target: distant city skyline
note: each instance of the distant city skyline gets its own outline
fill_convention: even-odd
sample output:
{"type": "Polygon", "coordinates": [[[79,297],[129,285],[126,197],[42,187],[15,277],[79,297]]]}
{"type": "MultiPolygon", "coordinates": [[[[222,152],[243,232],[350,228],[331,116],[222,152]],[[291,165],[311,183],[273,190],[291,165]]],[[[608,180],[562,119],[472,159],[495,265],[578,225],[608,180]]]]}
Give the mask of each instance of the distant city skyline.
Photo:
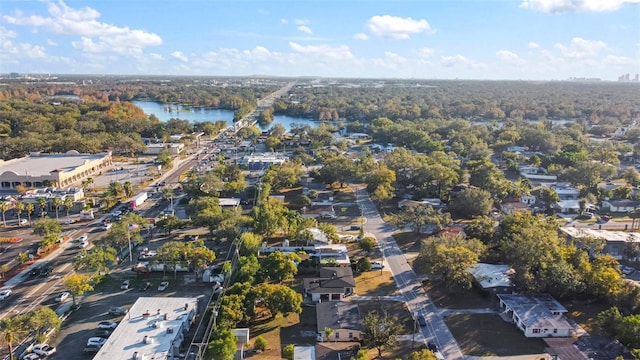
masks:
{"type": "Polygon", "coordinates": [[[640,70],[640,0],[524,0],[414,1],[352,0],[301,1],[201,0],[172,1],[164,0],[65,1],[5,0],[0,8],[0,73],[108,74],[237,76],[260,75],[296,77],[301,76],[387,78],[536,80],[594,79],[617,81],[622,74],[631,74],[631,81],[640,70]]]}

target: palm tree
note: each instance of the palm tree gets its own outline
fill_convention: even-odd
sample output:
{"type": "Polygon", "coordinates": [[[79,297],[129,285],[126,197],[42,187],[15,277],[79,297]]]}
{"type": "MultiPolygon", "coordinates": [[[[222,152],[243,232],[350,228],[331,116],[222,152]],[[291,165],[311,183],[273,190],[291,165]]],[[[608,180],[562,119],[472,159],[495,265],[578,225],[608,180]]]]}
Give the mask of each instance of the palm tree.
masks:
{"type": "Polygon", "coordinates": [[[5,228],[7,227],[5,215],[6,211],[9,209],[9,205],[7,202],[3,201],[0,204],[0,211],[2,212],[2,216],[3,224],[5,228]]]}
{"type": "Polygon", "coordinates": [[[41,197],[40,197],[37,199],[41,213],[42,215],[44,212],[44,210],[46,206],[47,200],[45,198],[41,197]]]}
{"type": "Polygon", "coordinates": [[[9,348],[9,358],[13,360],[13,344],[16,340],[20,334],[24,332],[24,329],[21,329],[19,322],[12,318],[4,318],[0,323],[0,333],[2,333],[3,340],[6,342],[9,348]]]}
{"type": "Polygon", "coordinates": [[[21,225],[21,214],[24,210],[25,208],[25,204],[19,201],[14,204],[14,206],[17,216],[18,220],[18,224],[21,225]]]}
{"type": "Polygon", "coordinates": [[[55,209],[56,215],[56,220],[58,220],[59,210],[60,205],[61,207],[61,199],[58,197],[54,197],[52,200],[52,204],[55,209]]]}
{"type": "Polygon", "coordinates": [[[27,203],[25,206],[25,210],[26,210],[28,217],[29,223],[31,226],[31,215],[35,208],[35,207],[33,203],[27,203]]]}
{"type": "Polygon", "coordinates": [[[70,210],[73,206],[73,200],[69,197],[65,197],[64,202],[63,200],[63,205],[66,211],[67,217],[67,219],[70,223],[70,216],[69,214],[70,210]]]}
{"type": "Polygon", "coordinates": [[[130,198],[133,197],[134,193],[133,186],[131,182],[129,181],[125,181],[123,184],[123,188],[126,198],[130,198]]]}

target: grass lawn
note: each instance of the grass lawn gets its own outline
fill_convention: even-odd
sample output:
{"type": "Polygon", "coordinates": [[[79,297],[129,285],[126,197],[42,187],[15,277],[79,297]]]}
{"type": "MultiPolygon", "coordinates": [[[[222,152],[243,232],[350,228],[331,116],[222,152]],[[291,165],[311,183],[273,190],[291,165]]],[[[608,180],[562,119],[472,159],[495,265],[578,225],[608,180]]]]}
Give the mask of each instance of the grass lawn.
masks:
{"type": "Polygon", "coordinates": [[[444,320],[461,347],[463,354],[475,356],[513,356],[518,355],[543,353],[547,347],[545,343],[542,339],[527,339],[515,325],[504,321],[497,314],[477,314],[473,315],[451,315],[444,320]]]}
{"type": "Polygon", "coordinates": [[[394,238],[400,249],[404,252],[418,252],[420,249],[421,240],[425,239],[429,236],[422,234],[418,234],[414,232],[400,232],[392,234],[394,238]]]}
{"type": "MultiPolygon", "coordinates": [[[[383,359],[407,359],[411,353],[411,352],[420,350],[423,348],[425,348],[424,343],[416,342],[412,343],[409,341],[400,341],[395,344],[395,346],[389,349],[383,349],[382,356],[383,359]]],[[[367,354],[369,359],[377,359],[378,353],[376,348],[369,350],[367,354]]]]}
{"type": "Polygon", "coordinates": [[[350,202],[353,203],[356,201],[355,195],[350,187],[345,187],[341,189],[336,189],[339,191],[333,195],[334,203],[350,202]]]}
{"type": "Polygon", "coordinates": [[[586,331],[593,336],[605,336],[597,323],[597,317],[598,313],[609,309],[610,305],[598,302],[594,303],[569,302],[563,304],[568,311],[566,315],[567,317],[572,319],[576,322],[586,331]]]}
{"type": "Polygon", "coordinates": [[[399,334],[407,335],[413,333],[414,327],[413,319],[404,302],[388,301],[360,301],[358,304],[361,318],[364,318],[369,312],[374,311],[381,315],[386,313],[388,317],[394,319],[394,323],[401,327],[399,334]]]}
{"type": "Polygon", "coordinates": [[[492,306],[491,301],[488,295],[486,296],[479,291],[473,288],[465,291],[459,290],[459,293],[451,293],[444,282],[439,280],[432,280],[425,285],[425,289],[434,303],[441,307],[452,309],[485,308],[492,306]]]}
{"type": "Polygon", "coordinates": [[[366,296],[383,296],[394,295],[397,291],[397,287],[393,279],[391,272],[387,271],[369,271],[358,275],[355,277],[356,287],[355,291],[357,295],[366,296]]]}

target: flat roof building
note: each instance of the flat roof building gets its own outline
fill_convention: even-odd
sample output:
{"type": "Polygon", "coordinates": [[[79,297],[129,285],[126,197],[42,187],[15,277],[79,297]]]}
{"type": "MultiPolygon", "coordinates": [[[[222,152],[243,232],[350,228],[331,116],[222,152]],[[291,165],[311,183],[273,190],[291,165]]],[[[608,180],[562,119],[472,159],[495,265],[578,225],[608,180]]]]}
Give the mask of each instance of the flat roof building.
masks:
{"type": "Polygon", "coordinates": [[[0,189],[5,190],[14,189],[18,186],[23,186],[27,188],[38,188],[50,186],[65,188],[80,182],[84,179],[104,171],[112,166],[112,156],[111,151],[95,154],[82,154],[73,150],[63,154],[52,154],[35,152],[25,157],[6,161],[0,161],[0,189]]]}
{"type": "Polygon", "coordinates": [[[92,359],[96,360],[127,359],[145,360],[156,359],[171,359],[178,358],[180,347],[188,330],[193,323],[198,310],[198,298],[176,297],[140,297],[134,304],[103,346],[92,359]]]}

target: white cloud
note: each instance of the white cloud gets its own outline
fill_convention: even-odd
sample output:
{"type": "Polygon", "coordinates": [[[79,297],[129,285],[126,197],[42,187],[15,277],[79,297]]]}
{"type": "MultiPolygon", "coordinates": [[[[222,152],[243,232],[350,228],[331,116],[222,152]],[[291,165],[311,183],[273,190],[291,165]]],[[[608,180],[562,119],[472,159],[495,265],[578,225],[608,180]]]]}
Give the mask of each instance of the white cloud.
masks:
{"type": "Polygon", "coordinates": [[[83,51],[96,52],[114,52],[122,55],[135,56],[140,56],[144,48],[151,46],[157,46],[162,44],[162,38],[157,34],[141,30],[118,26],[98,21],[100,13],[94,9],[87,7],[76,9],[70,7],[61,0],[57,3],[51,2],[47,5],[49,16],[31,15],[26,15],[18,11],[11,15],[3,15],[2,19],[8,24],[31,27],[35,29],[43,29],[55,34],[64,35],[75,35],[80,37],[80,41],[71,42],[74,47],[83,51]]]}
{"type": "Polygon", "coordinates": [[[440,57],[440,61],[441,65],[447,67],[451,67],[459,65],[473,65],[477,63],[475,61],[460,54],[458,54],[454,56],[442,56],[440,57]]]}
{"type": "Polygon", "coordinates": [[[304,25],[301,25],[296,29],[307,34],[312,35],[313,33],[313,32],[309,27],[304,25]]]}
{"type": "Polygon", "coordinates": [[[398,54],[388,51],[384,51],[385,58],[379,58],[371,59],[374,65],[388,69],[397,69],[399,65],[403,64],[407,62],[406,58],[403,57],[398,54]]]}
{"type": "Polygon", "coordinates": [[[58,45],[56,41],[55,43],[55,41],[51,39],[47,39],[47,45],[52,46],[56,46],[58,45]]]}
{"type": "Polygon", "coordinates": [[[528,46],[531,49],[535,49],[540,47],[540,45],[534,42],[530,42],[529,41],[528,46]]]}
{"type": "Polygon", "coordinates": [[[639,63],[638,59],[633,59],[628,57],[611,55],[607,55],[603,60],[603,64],[604,63],[608,65],[636,65],[636,67],[639,63]]]}
{"type": "Polygon", "coordinates": [[[626,4],[636,4],[640,3],[640,0],[523,0],[519,7],[547,13],[561,13],[584,12],[597,12],[614,11],[619,9],[626,4]]]}
{"type": "Polygon", "coordinates": [[[319,45],[310,45],[304,46],[294,42],[289,42],[289,46],[296,52],[304,54],[310,54],[325,58],[336,60],[349,60],[354,58],[348,46],[344,45],[333,47],[325,44],[319,45]]]}
{"type": "Polygon", "coordinates": [[[411,18],[404,18],[387,15],[381,16],[372,16],[367,22],[367,27],[372,34],[383,37],[394,39],[409,39],[410,35],[429,31],[431,28],[426,19],[414,20],[411,18]]]}
{"type": "Polygon", "coordinates": [[[506,50],[500,50],[496,52],[496,56],[500,59],[504,61],[514,61],[521,60],[519,56],[516,54],[510,51],[506,50]]]}
{"type": "Polygon", "coordinates": [[[284,18],[283,18],[280,20],[282,24],[287,24],[288,22],[288,20],[284,18]]]}
{"type": "Polygon", "coordinates": [[[189,60],[189,59],[185,54],[180,51],[175,51],[171,53],[171,56],[183,62],[188,62],[189,60]]]}
{"type": "Polygon", "coordinates": [[[162,55],[155,53],[149,53],[148,56],[150,59],[160,61],[160,60],[164,60],[164,57],[162,55]]]}
{"type": "Polygon", "coordinates": [[[607,50],[608,48],[607,44],[602,41],[593,40],[589,40],[583,39],[579,37],[574,37],[569,45],[564,45],[557,43],[553,46],[560,51],[563,56],[571,58],[582,58],[596,55],[602,51],[607,50]]]}
{"type": "Polygon", "coordinates": [[[294,19],[294,23],[298,25],[305,25],[309,23],[309,20],[305,19],[294,19]]]}
{"type": "Polygon", "coordinates": [[[417,50],[417,56],[420,58],[428,58],[434,55],[436,51],[434,49],[426,47],[424,47],[417,50]]]}
{"type": "Polygon", "coordinates": [[[367,34],[363,33],[356,33],[353,37],[354,39],[359,40],[368,40],[369,38],[369,36],[367,34]]]}

